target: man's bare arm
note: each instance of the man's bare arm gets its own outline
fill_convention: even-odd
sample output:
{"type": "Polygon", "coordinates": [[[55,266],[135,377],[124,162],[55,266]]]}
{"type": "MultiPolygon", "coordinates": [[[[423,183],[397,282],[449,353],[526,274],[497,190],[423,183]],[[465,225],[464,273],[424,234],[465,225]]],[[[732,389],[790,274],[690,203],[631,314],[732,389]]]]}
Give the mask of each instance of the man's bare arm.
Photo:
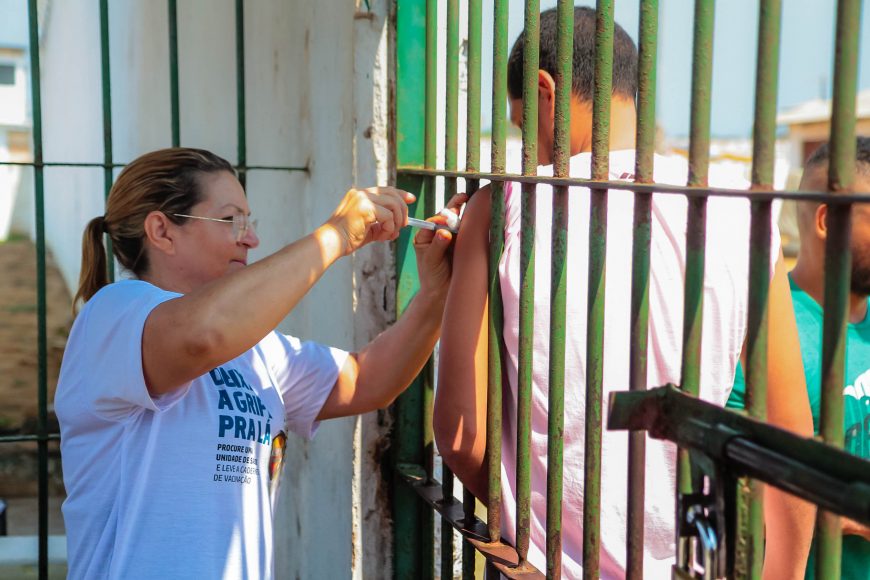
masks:
{"type": "Polygon", "coordinates": [[[434,427],[436,443],[444,461],[468,489],[481,501],[486,502],[486,449],[487,329],[488,306],[487,299],[488,255],[490,213],[490,200],[488,188],[484,188],[474,195],[466,207],[457,238],[453,266],[453,275],[448,294],[443,323],[439,360],[439,379],[434,412],[434,427]]]}
{"type": "MultiPolygon", "coordinates": [[[[768,308],[769,320],[767,418],[769,423],[806,437],[813,437],[813,426],[790,290],[782,255],[779,256],[771,284],[768,308]]],[[[815,506],[772,486],[765,486],[764,505],[766,532],[766,546],[763,576],[766,580],[804,579],[807,558],[812,538],[815,519],[815,506]]]]}

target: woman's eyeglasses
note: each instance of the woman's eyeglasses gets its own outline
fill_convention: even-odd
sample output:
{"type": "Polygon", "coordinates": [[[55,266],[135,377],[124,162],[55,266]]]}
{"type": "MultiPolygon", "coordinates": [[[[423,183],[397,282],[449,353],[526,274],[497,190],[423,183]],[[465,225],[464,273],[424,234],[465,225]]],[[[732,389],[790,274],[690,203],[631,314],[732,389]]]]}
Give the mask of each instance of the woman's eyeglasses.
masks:
{"type": "Polygon", "coordinates": [[[244,214],[239,213],[232,216],[232,218],[213,218],[207,217],[173,213],[172,216],[216,222],[232,224],[234,238],[237,243],[241,242],[249,230],[255,234],[258,221],[244,214]]]}

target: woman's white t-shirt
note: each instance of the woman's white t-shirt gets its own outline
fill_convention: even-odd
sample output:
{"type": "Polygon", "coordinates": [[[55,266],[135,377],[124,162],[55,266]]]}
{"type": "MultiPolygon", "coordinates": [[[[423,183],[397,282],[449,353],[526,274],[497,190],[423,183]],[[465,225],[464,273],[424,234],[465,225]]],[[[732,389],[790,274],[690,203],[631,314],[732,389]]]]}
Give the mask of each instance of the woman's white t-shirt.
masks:
{"type": "Polygon", "coordinates": [[[84,306],[73,326],[65,352],[54,405],[60,423],[63,472],[68,497],[62,506],[68,541],[69,578],[272,578],[272,500],[278,484],[286,430],[310,438],[316,429],[316,417],[334,385],[348,353],[273,332],[252,349],[163,397],[150,397],[143,377],[141,343],[145,321],[155,306],[180,296],[139,280],[127,280],[104,287],[84,306]]]}

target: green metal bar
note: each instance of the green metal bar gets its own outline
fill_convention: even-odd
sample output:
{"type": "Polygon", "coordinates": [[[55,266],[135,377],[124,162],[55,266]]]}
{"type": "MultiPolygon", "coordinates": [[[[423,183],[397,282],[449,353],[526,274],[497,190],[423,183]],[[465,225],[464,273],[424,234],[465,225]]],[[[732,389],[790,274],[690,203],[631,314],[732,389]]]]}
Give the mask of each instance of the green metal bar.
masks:
{"type": "MultiPolygon", "coordinates": [[[[437,122],[437,0],[426,0],[425,41],[425,133],[424,166],[430,168],[436,168],[437,122]]],[[[423,455],[425,470],[430,481],[434,481],[434,430],[433,425],[434,403],[434,365],[431,357],[425,368],[423,387],[423,455]]],[[[422,569],[421,573],[424,578],[434,577],[434,512],[428,511],[423,518],[422,569]]],[[[427,194],[424,198],[422,205],[425,217],[435,213],[435,180],[431,177],[425,185],[427,194]]]]}
{"type": "MultiPolygon", "coordinates": [[[[393,577],[399,580],[407,578],[431,578],[433,574],[432,558],[433,546],[432,530],[434,523],[432,512],[398,473],[399,466],[409,464],[424,465],[424,392],[429,386],[431,364],[426,369],[396,401],[395,426],[392,442],[392,460],[394,467],[392,510],[394,525],[394,560],[393,577]]],[[[426,157],[426,104],[424,68],[426,61],[426,0],[404,0],[396,5],[396,59],[397,85],[404,89],[396,92],[396,162],[423,166],[426,157]]],[[[410,227],[401,232],[397,249],[397,315],[404,311],[419,288],[410,227]]],[[[431,185],[435,177],[398,175],[397,186],[417,195],[418,201],[409,208],[409,215],[425,218],[426,197],[432,195],[431,185]]]]}
{"type": "MultiPolygon", "coordinates": [[[[522,187],[521,227],[522,233],[520,266],[521,284],[520,291],[517,422],[516,525],[515,536],[520,568],[526,564],[530,539],[531,457],[531,409],[533,368],[535,259],[536,204],[535,187],[525,183],[522,187]]],[[[522,168],[523,174],[532,175],[537,174],[538,154],[537,137],[538,115],[538,87],[540,24],[540,10],[538,0],[526,0],[524,20],[523,73],[522,168]]]]}
{"type": "MultiPolygon", "coordinates": [[[[480,170],[481,106],[482,18],[482,0],[468,0],[468,29],[467,52],[467,110],[466,167],[466,171],[476,171],[480,170]]],[[[479,180],[471,180],[467,188],[468,193],[478,190],[479,180]]]]}
{"type": "Polygon", "coordinates": [[[4,443],[23,442],[36,442],[44,440],[52,441],[60,439],[60,433],[48,433],[44,435],[8,435],[0,436],[0,444],[4,443]]]}
{"type": "MultiPolygon", "coordinates": [[[[634,230],[632,256],[631,327],[629,388],[633,391],[645,390],[647,385],[647,369],[651,224],[651,209],[652,195],[648,193],[637,193],[634,202],[634,230]]],[[[658,0],[644,0],[640,5],[637,116],[637,147],[635,165],[635,182],[640,183],[654,183],[656,72],[658,20],[658,0]]],[[[645,433],[635,431],[629,433],[627,516],[626,573],[629,580],[641,580],[643,576],[645,470],[645,433]]]]}
{"type": "MultiPolygon", "coordinates": [[[[458,130],[459,39],[459,0],[448,0],[446,8],[446,53],[445,112],[446,116],[445,131],[445,169],[454,171],[457,167],[458,130]]],[[[441,580],[453,580],[454,545],[453,530],[446,519],[442,518],[441,527],[441,580]]],[[[443,463],[442,492],[445,500],[453,500],[454,477],[447,465],[443,463]]],[[[449,200],[457,192],[457,178],[445,178],[445,200],[449,200]]]]}
{"type": "Polygon", "coordinates": [[[467,179],[483,179],[495,182],[511,182],[537,184],[549,184],[555,186],[565,185],[592,188],[617,188],[635,192],[677,194],[690,198],[701,198],[716,197],[762,200],[784,199],[798,201],[815,201],[832,205],[851,205],[857,203],[870,203],[870,192],[853,194],[846,198],[821,192],[785,191],[768,192],[714,187],[682,186],[659,183],[654,185],[621,181],[608,181],[573,177],[565,178],[507,173],[495,173],[433,170],[411,165],[400,165],[397,169],[398,174],[404,176],[433,176],[456,177],[467,179]]]}
{"type": "Polygon", "coordinates": [[[170,60],[169,64],[170,68],[170,96],[171,116],[172,146],[176,147],[180,146],[180,122],[179,89],[178,50],[177,0],[168,0],[169,55],[170,60]]]}
{"type": "MultiPolygon", "coordinates": [[[[715,4],[713,0],[696,0],[694,20],[693,59],[688,185],[702,187],[708,186],[714,18],[715,4]]],[[[694,396],[699,394],[703,305],[703,284],[705,264],[706,222],[707,197],[690,198],[689,204],[686,249],[686,269],[681,377],[681,389],[694,396]]],[[[678,456],[678,492],[691,493],[700,474],[691,465],[688,454],[685,450],[680,450],[678,456]]],[[[692,558],[688,543],[677,538],[677,565],[685,570],[692,558]]]]}
{"type": "MultiPolygon", "coordinates": [[[[839,448],[843,446],[843,425],[844,407],[843,396],[846,331],[848,316],[851,261],[850,233],[851,229],[851,206],[829,207],[827,213],[827,232],[825,266],[825,288],[822,367],[822,395],[820,433],[824,441],[839,448]]],[[[861,0],[840,0],[838,4],[830,147],[830,158],[828,180],[830,190],[837,192],[850,192],[854,181],[856,144],[855,140],[857,77],[857,64],[860,36],[861,0]]],[[[816,567],[816,578],[838,578],[841,570],[842,535],[839,516],[820,509],[817,519],[818,556],[816,567]]]]}
{"type": "Polygon", "coordinates": [[[246,125],[245,56],[244,21],[244,0],[236,0],[235,7],[236,58],[237,96],[237,163],[240,168],[238,174],[239,180],[243,188],[246,186],[247,168],[246,125]]]}
{"type": "MultiPolygon", "coordinates": [[[[459,64],[459,0],[447,0],[446,11],[446,56],[445,109],[446,113],[445,132],[445,169],[454,171],[457,167],[458,128],[459,64]]],[[[451,198],[456,192],[456,178],[446,178],[445,183],[445,200],[451,198]]]]}
{"type": "MultiPolygon", "coordinates": [[[[750,252],[746,374],[747,380],[747,407],[750,416],[761,421],[766,419],[767,380],[768,302],[770,284],[771,234],[771,201],[752,201],[752,222],[750,234],[750,252]]],[[[761,578],[764,549],[763,488],[756,480],[741,481],[738,496],[738,530],[735,548],[736,578],[761,578]]]]}
{"type": "MultiPolygon", "coordinates": [[[[605,302],[605,277],[607,218],[607,189],[591,189],[589,237],[587,347],[584,473],[583,569],[585,578],[599,577],[600,555],[601,441],[602,417],[604,316],[605,302]]],[[[610,111],[612,88],[613,46],[614,25],[612,0],[597,0],[595,67],[595,87],[593,95],[592,179],[605,180],[609,174],[610,111]]]]}
{"type": "MultiPolygon", "coordinates": [[[[474,580],[476,571],[475,560],[475,547],[468,541],[463,539],[462,546],[462,576],[463,580],[474,580]]],[[[463,489],[463,526],[467,527],[473,522],[478,521],[475,515],[476,497],[467,489],[463,489]]]]}
{"type": "MultiPolygon", "coordinates": [[[[767,416],[767,384],[768,302],[770,282],[771,244],[771,201],[753,201],[750,249],[746,371],[747,383],[747,407],[750,416],[764,422],[767,416]]],[[[766,0],[760,4],[753,145],[752,189],[772,191],[773,187],[775,152],[779,54],[782,9],[781,0],[766,0]]],[[[763,486],[755,480],[741,481],[738,496],[738,530],[735,548],[735,570],[738,578],[761,578],[764,546],[763,486]]]]}
{"type": "MultiPolygon", "coordinates": [[[[488,285],[488,374],[487,397],[487,459],[488,463],[487,520],[489,538],[493,543],[501,539],[501,504],[502,420],[502,347],[503,315],[498,266],[504,248],[504,182],[492,181],[488,285]]],[[[508,20],[509,0],[494,0],[492,131],[491,140],[491,166],[493,174],[504,174],[506,155],[506,129],[507,123],[505,107],[507,99],[508,20]]]]}
{"type": "MultiPolygon", "coordinates": [[[[825,259],[825,279],[822,372],[822,394],[820,434],[825,442],[838,448],[842,448],[844,439],[843,422],[844,413],[843,394],[846,336],[846,326],[848,321],[849,293],[851,274],[851,248],[850,244],[851,222],[851,206],[829,207],[827,211],[827,233],[825,259]]],[[[816,564],[816,578],[839,578],[841,570],[842,535],[839,515],[819,509],[817,517],[818,558],[816,564]]],[[[840,173],[841,185],[849,178],[840,173]]]]}
{"type": "MultiPolygon", "coordinates": [[[[554,189],[552,237],[550,326],[549,349],[550,354],[549,375],[548,414],[546,572],[548,578],[561,578],[562,531],[563,455],[566,328],[568,229],[568,187],[561,186],[554,189]]],[[[557,43],[557,68],[555,76],[554,146],[553,155],[555,176],[568,177],[571,153],[570,136],[570,102],[572,83],[574,8],[572,0],[559,0],[557,11],[558,20],[557,43]]]]}
{"type": "MultiPolygon", "coordinates": [[[[38,366],[38,423],[37,427],[38,443],[38,571],[40,579],[46,579],[48,575],[48,503],[47,378],[47,329],[45,215],[44,186],[44,170],[37,164],[34,168],[35,209],[37,264],[38,366]]],[[[29,49],[32,108],[32,132],[34,161],[38,164],[42,164],[43,156],[40,50],[37,0],[28,0],[29,49]]]]}
{"type": "MultiPolygon", "coordinates": [[[[442,580],[453,580],[453,570],[454,554],[453,529],[446,519],[442,518],[441,527],[441,576],[442,580]]],[[[442,463],[442,497],[444,502],[454,502],[454,475],[446,465],[442,463]]]]}
{"type": "MultiPolygon", "coordinates": [[[[482,4],[481,0],[468,0],[468,43],[467,66],[467,104],[466,171],[479,171],[480,156],[481,68],[482,4]]],[[[475,547],[468,541],[462,541],[462,580],[475,580],[475,547]]],[[[467,489],[463,489],[463,511],[466,523],[475,520],[476,497],[467,489]]],[[[466,180],[466,191],[470,193],[476,191],[479,186],[479,180],[466,180]]]]}
{"type": "MultiPolygon", "coordinates": [[[[437,2],[433,0],[426,0],[425,36],[425,116],[424,167],[436,168],[436,155],[437,51],[437,2]]],[[[434,401],[434,366],[430,357],[422,374],[422,439],[423,463],[429,480],[434,482],[434,432],[433,423],[434,401]]],[[[434,575],[434,512],[426,510],[421,518],[422,540],[420,547],[421,577],[431,579],[434,575]]],[[[423,210],[423,218],[433,214],[435,206],[435,178],[429,178],[424,183],[425,194],[418,208],[423,210]]]]}
{"type": "MultiPolygon", "coordinates": [[[[113,183],[113,152],[112,129],[111,82],[109,33],[108,0],[100,0],[101,67],[104,149],[104,195],[107,200],[113,183]]],[[[112,243],[109,236],[105,234],[104,238],[108,257],[107,261],[108,279],[113,282],[115,278],[115,263],[112,252],[112,243]]]]}

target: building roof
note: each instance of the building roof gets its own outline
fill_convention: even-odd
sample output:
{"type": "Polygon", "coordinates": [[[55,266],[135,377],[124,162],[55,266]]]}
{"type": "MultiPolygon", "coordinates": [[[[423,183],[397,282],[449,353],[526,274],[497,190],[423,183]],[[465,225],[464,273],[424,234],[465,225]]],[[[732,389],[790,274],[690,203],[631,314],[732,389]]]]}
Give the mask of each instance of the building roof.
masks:
{"type": "MultiPolygon", "coordinates": [[[[829,121],[831,116],[831,100],[814,99],[800,104],[781,113],[777,117],[777,124],[784,125],[796,125],[826,121],[829,121]]],[[[859,119],[870,118],[870,89],[866,89],[858,93],[856,100],[856,117],[859,119]]]]}

